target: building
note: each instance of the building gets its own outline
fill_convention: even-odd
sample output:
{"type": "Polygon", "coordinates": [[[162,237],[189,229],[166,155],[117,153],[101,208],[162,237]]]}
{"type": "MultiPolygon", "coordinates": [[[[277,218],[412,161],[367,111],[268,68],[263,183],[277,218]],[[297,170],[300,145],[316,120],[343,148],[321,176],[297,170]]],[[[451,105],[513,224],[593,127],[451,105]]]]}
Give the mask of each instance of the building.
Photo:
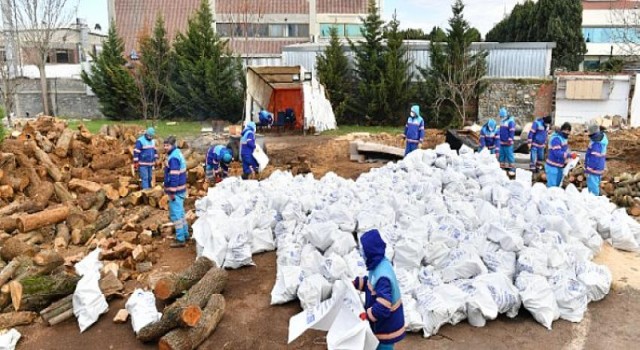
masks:
{"type": "MultiPolygon", "coordinates": [[[[54,35],[51,44],[51,49],[47,59],[47,64],[78,64],[82,62],[83,46],[83,36],[86,32],[86,50],[87,54],[95,54],[101,51],[102,45],[107,36],[97,32],[83,31],[78,24],[71,28],[65,28],[57,29],[54,35]]],[[[25,65],[34,65],[33,49],[29,47],[26,31],[22,30],[17,32],[18,42],[21,49],[19,55],[16,55],[18,64],[25,65]]],[[[0,61],[5,62],[7,57],[5,41],[7,36],[0,35],[0,61]]]]}
{"type": "MultiPolygon", "coordinates": [[[[341,36],[356,37],[360,35],[361,17],[366,16],[368,0],[209,0],[214,13],[216,30],[221,37],[230,38],[230,45],[234,52],[247,57],[262,57],[279,56],[284,46],[298,43],[319,41],[328,38],[330,26],[336,26],[341,36]]],[[[125,50],[129,52],[137,48],[138,38],[152,28],[158,14],[162,14],[165,19],[169,38],[175,38],[176,34],[186,29],[189,17],[198,7],[201,0],[109,0],[109,10],[110,20],[115,21],[118,32],[125,40],[125,50]]],[[[383,0],[378,0],[381,9],[383,0]]]]}
{"type": "Polygon", "coordinates": [[[606,61],[613,57],[624,58],[628,61],[637,61],[640,56],[640,0],[583,0],[583,21],[582,32],[586,42],[587,50],[584,60],[583,68],[587,70],[597,70],[602,62],[606,61]]]}

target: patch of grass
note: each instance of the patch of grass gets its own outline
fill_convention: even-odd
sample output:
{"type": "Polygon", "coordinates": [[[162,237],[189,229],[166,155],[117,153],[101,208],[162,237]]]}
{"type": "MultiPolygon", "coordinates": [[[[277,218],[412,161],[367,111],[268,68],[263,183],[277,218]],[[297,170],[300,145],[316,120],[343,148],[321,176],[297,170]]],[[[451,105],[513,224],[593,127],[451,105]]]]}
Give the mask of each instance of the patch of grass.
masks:
{"type": "Polygon", "coordinates": [[[382,126],[355,126],[341,126],[334,130],[330,130],[322,133],[322,135],[333,136],[341,136],[346,135],[352,133],[367,133],[374,134],[387,133],[393,135],[399,134],[404,132],[404,127],[382,126]]]}
{"type": "MultiPolygon", "coordinates": [[[[196,136],[200,134],[202,126],[200,122],[176,122],[176,125],[167,125],[168,121],[159,121],[155,127],[157,135],[163,138],[170,135],[174,135],[178,137],[196,136]]],[[[76,120],[69,120],[69,127],[76,127],[81,123],[82,123],[86,126],[88,130],[95,134],[99,132],[100,128],[104,125],[124,124],[129,125],[139,125],[144,128],[151,126],[151,122],[142,120],[130,121],[94,120],[86,121],[76,120]]]]}

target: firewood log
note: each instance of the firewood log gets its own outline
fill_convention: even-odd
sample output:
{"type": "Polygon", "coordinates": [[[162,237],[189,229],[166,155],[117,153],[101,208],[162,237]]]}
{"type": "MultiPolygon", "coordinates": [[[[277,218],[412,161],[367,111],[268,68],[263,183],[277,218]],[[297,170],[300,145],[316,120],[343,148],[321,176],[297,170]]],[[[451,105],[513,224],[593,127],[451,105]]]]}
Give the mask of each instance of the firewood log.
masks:
{"type": "Polygon", "coordinates": [[[86,192],[90,192],[94,193],[99,191],[103,188],[100,184],[93,182],[84,180],[76,179],[72,179],[69,183],[69,189],[73,190],[74,191],[86,192]]]}
{"type": "Polygon", "coordinates": [[[62,179],[62,174],[59,168],[53,164],[50,157],[46,152],[39,148],[35,142],[31,141],[27,143],[31,149],[34,153],[36,158],[41,164],[45,166],[50,177],[56,182],[60,182],[62,179]]]}
{"type": "Polygon", "coordinates": [[[4,314],[0,314],[0,329],[9,329],[18,326],[30,325],[34,322],[38,315],[37,313],[33,312],[12,312],[4,314]]]}
{"type": "Polygon", "coordinates": [[[69,149],[74,138],[77,132],[76,132],[71,129],[65,129],[58,139],[55,149],[54,153],[58,156],[62,158],[66,157],[68,155],[69,149]]]}
{"type": "Polygon", "coordinates": [[[85,180],[89,178],[91,174],[90,170],[86,168],[71,168],[70,172],[72,178],[77,179],[85,180]]]}
{"type": "Polygon", "coordinates": [[[22,232],[28,232],[50,225],[56,224],[61,222],[65,220],[69,214],[69,208],[66,206],[62,206],[47,210],[37,213],[29,215],[23,215],[18,218],[18,229],[22,232]]]}
{"type": "Polygon", "coordinates": [[[63,223],[59,223],[61,224],[56,225],[56,236],[54,242],[54,247],[58,249],[63,249],[67,248],[70,239],[70,235],[68,227],[63,223]]]}
{"type": "Polygon", "coordinates": [[[14,190],[12,186],[8,185],[0,185],[0,199],[9,200],[13,199],[14,195],[14,190]]]}
{"type": "Polygon", "coordinates": [[[215,263],[205,257],[200,257],[191,265],[185,270],[180,273],[174,273],[157,281],[154,289],[154,293],[157,298],[161,300],[166,300],[175,298],[201,280],[204,275],[211,269],[215,267],[215,263]]]}
{"type": "Polygon", "coordinates": [[[0,286],[4,285],[13,277],[17,270],[20,265],[20,261],[16,259],[12,259],[0,272],[0,286]]]}
{"type": "Polygon", "coordinates": [[[5,241],[0,252],[0,257],[6,261],[10,261],[17,257],[24,256],[34,256],[36,252],[34,247],[27,244],[22,241],[16,237],[12,237],[5,241]]]}
{"type": "Polygon", "coordinates": [[[82,228],[81,232],[81,236],[80,240],[78,244],[84,244],[97,232],[107,227],[110,223],[114,221],[118,215],[118,211],[114,208],[110,208],[102,212],[102,213],[95,222],[86,226],[82,228]]]}
{"type": "Polygon", "coordinates": [[[183,296],[171,305],[165,309],[161,320],[148,325],[141,329],[137,336],[140,341],[147,342],[157,340],[171,330],[180,326],[176,311],[190,305],[197,306],[202,309],[207,303],[211,295],[221,293],[227,284],[228,275],[225,270],[218,268],[211,268],[203,278],[199,281],[183,296]]]}
{"type": "Polygon", "coordinates": [[[221,320],[224,314],[226,306],[225,300],[223,296],[219,294],[215,294],[210,297],[199,321],[193,328],[187,328],[175,329],[163,336],[159,342],[159,350],[194,350],[207,339],[214,331],[221,320]]]}
{"type": "Polygon", "coordinates": [[[55,184],[54,182],[54,192],[60,203],[64,203],[66,202],[73,201],[74,199],[70,192],[67,189],[64,185],[64,184],[60,182],[56,182],[55,184]]]}
{"type": "Polygon", "coordinates": [[[48,326],[52,326],[72,317],[73,315],[73,306],[72,302],[73,294],[71,294],[53,303],[49,306],[41,311],[40,310],[40,315],[44,321],[48,326]]]}
{"type": "Polygon", "coordinates": [[[11,233],[17,229],[17,219],[18,217],[14,215],[15,216],[9,216],[1,217],[0,220],[0,231],[4,231],[8,233],[11,233]]]}
{"type": "MultiPolygon", "coordinates": [[[[22,299],[17,311],[40,311],[49,305],[52,301],[69,295],[73,293],[80,277],[62,272],[57,274],[42,276],[33,276],[22,279],[20,283],[22,286],[22,299]]],[[[4,312],[10,311],[5,308],[4,312]]]]}

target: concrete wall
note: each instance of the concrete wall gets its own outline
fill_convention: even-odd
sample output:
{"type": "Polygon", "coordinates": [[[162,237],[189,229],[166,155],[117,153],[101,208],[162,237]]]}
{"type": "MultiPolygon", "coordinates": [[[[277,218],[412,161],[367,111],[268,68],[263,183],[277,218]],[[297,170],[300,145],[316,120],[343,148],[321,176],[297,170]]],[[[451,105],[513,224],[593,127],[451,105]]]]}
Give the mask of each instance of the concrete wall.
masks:
{"type": "MultiPolygon", "coordinates": [[[[81,80],[66,78],[54,78],[48,80],[49,88],[49,104],[51,112],[58,116],[65,116],[79,118],[95,118],[103,116],[99,110],[99,102],[97,97],[89,94],[86,86],[81,80]]],[[[20,88],[17,95],[16,112],[17,116],[25,116],[27,112],[32,116],[36,115],[43,112],[40,88],[40,83],[38,79],[21,79],[20,88]]]]}
{"type": "Polygon", "coordinates": [[[479,123],[483,125],[489,118],[493,118],[498,122],[499,109],[503,107],[507,108],[508,112],[515,117],[518,124],[522,126],[531,121],[534,117],[538,117],[551,114],[553,107],[553,102],[554,82],[551,80],[516,80],[488,79],[488,86],[484,93],[479,97],[478,115],[479,123]]]}
{"type": "Polygon", "coordinates": [[[631,75],[613,75],[609,76],[605,75],[585,74],[578,74],[568,73],[559,76],[557,81],[556,104],[556,115],[555,124],[558,125],[567,122],[579,124],[588,122],[599,117],[620,115],[626,120],[629,114],[629,100],[631,85],[631,75]],[[571,99],[566,96],[566,90],[567,82],[572,80],[576,81],[585,80],[596,80],[603,81],[603,97],[599,99],[571,99]]]}

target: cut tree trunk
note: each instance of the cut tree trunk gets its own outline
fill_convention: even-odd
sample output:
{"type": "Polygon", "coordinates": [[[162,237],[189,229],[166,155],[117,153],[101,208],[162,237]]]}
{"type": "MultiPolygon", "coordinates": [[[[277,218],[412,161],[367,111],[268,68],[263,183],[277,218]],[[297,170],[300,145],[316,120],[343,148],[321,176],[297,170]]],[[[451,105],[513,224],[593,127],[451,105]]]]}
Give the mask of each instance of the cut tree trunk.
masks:
{"type": "Polygon", "coordinates": [[[46,152],[39,148],[35,142],[29,141],[29,146],[34,153],[37,160],[46,168],[47,172],[52,179],[56,182],[60,182],[62,179],[62,174],[59,168],[53,164],[50,157],[46,152]]]}
{"type": "Polygon", "coordinates": [[[54,247],[58,249],[64,249],[68,247],[69,242],[70,238],[70,234],[69,229],[66,224],[62,223],[56,225],[56,237],[54,241],[54,247]]]}
{"type": "Polygon", "coordinates": [[[18,229],[22,232],[28,232],[50,225],[56,224],[61,222],[65,220],[69,214],[69,207],[65,206],[61,206],[56,208],[47,210],[37,213],[29,215],[23,215],[18,218],[18,229]]]}
{"type": "Polygon", "coordinates": [[[210,297],[200,319],[195,327],[187,329],[176,329],[170,332],[161,338],[159,342],[159,350],[194,350],[207,339],[214,331],[224,315],[226,305],[224,296],[217,294],[210,297]]]}
{"type": "Polygon", "coordinates": [[[208,300],[211,295],[221,293],[226,286],[228,275],[225,270],[218,268],[211,268],[204,277],[193,286],[185,295],[178,299],[173,304],[166,308],[161,319],[142,328],[136,337],[143,342],[148,342],[157,340],[171,330],[181,325],[176,317],[175,319],[176,309],[180,309],[190,305],[198,306],[202,309],[206,305],[208,300]]]}
{"type": "Polygon", "coordinates": [[[19,326],[29,325],[34,322],[38,315],[37,313],[33,312],[11,312],[4,314],[0,314],[0,329],[9,329],[14,327],[19,326]]]}
{"type": "Polygon", "coordinates": [[[165,194],[163,189],[161,188],[154,188],[152,189],[144,190],[142,191],[143,195],[146,200],[146,204],[147,203],[152,207],[157,208],[161,198],[165,194]]]}
{"type": "Polygon", "coordinates": [[[85,180],[91,176],[91,172],[89,169],[85,168],[71,168],[70,173],[72,178],[77,179],[85,180]]]}
{"type": "Polygon", "coordinates": [[[24,256],[34,256],[36,252],[34,247],[27,244],[21,241],[18,237],[13,237],[8,239],[4,242],[0,251],[0,257],[6,261],[10,261],[17,257],[24,256]]]}
{"type": "Polygon", "coordinates": [[[114,221],[118,215],[117,209],[113,208],[109,208],[102,213],[94,223],[86,226],[81,230],[81,237],[79,243],[75,244],[84,244],[97,232],[107,227],[110,223],[114,221]]]}
{"type": "Polygon", "coordinates": [[[11,233],[17,229],[17,216],[9,216],[7,217],[1,217],[0,220],[0,231],[4,231],[8,233],[11,233]]]}
{"type": "Polygon", "coordinates": [[[53,143],[47,138],[40,133],[40,132],[36,131],[35,136],[36,141],[39,147],[44,151],[48,153],[51,153],[54,147],[53,143]]]}
{"type": "Polygon", "coordinates": [[[5,284],[13,277],[17,270],[20,265],[20,261],[15,259],[13,259],[4,267],[0,273],[0,286],[3,286],[5,284]]]}
{"type": "Polygon", "coordinates": [[[209,270],[215,267],[215,263],[205,257],[200,257],[189,267],[180,273],[174,274],[158,280],[154,288],[154,293],[157,298],[161,300],[166,300],[174,298],[178,296],[198,282],[209,270]]]}
{"type": "Polygon", "coordinates": [[[14,195],[14,190],[12,186],[8,185],[1,185],[0,188],[0,199],[10,200],[13,199],[14,195]]]}
{"type": "Polygon", "coordinates": [[[60,136],[56,144],[55,152],[54,153],[61,158],[65,158],[68,154],[69,149],[73,139],[74,139],[77,132],[71,129],[66,128],[60,136]]]}
{"type": "Polygon", "coordinates": [[[69,189],[73,191],[87,192],[91,192],[94,193],[99,191],[102,190],[102,186],[99,184],[94,182],[78,179],[72,179],[69,183],[69,189]]]}
{"type": "Polygon", "coordinates": [[[73,305],[72,301],[73,297],[73,293],[55,302],[40,312],[40,315],[44,321],[48,326],[53,326],[66,320],[66,319],[70,319],[73,315],[73,305]]]}
{"type": "Polygon", "coordinates": [[[20,305],[17,311],[34,311],[38,312],[46,307],[53,301],[69,295],[73,293],[80,277],[63,273],[58,274],[42,276],[32,276],[24,278],[20,282],[23,288],[22,293],[22,299],[20,305]]]}
{"type": "Polygon", "coordinates": [[[54,182],[54,191],[56,196],[60,202],[61,203],[69,202],[74,200],[73,196],[71,194],[64,185],[64,184],[60,182],[56,182],[55,184],[54,182]]]}
{"type": "Polygon", "coordinates": [[[61,265],[64,264],[64,259],[61,255],[56,252],[52,250],[45,250],[38,253],[34,256],[33,261],[35,265],[43,267],[50,266],[51,271],[52,270],[61,265]]]}
{"type": "Polygon", "coordinates": [[[120,194],[118,190],[112,187],[114,186],[110,185],[104,185],[103,188],[107,198],[111,201],[115,201],[119,199],[120,198],[120,194]]]}
{"type": "Polygon", "coordinates": [[[108,155],[103,155],[95,157],[94,158],[91,165],[91,168],[96,171],[105,169],[108,170],[112,170],[118,168],[125,167],[129,159],[129,155],[118,155],[114,156],[113,154],[106,154],[108,155]]]}

